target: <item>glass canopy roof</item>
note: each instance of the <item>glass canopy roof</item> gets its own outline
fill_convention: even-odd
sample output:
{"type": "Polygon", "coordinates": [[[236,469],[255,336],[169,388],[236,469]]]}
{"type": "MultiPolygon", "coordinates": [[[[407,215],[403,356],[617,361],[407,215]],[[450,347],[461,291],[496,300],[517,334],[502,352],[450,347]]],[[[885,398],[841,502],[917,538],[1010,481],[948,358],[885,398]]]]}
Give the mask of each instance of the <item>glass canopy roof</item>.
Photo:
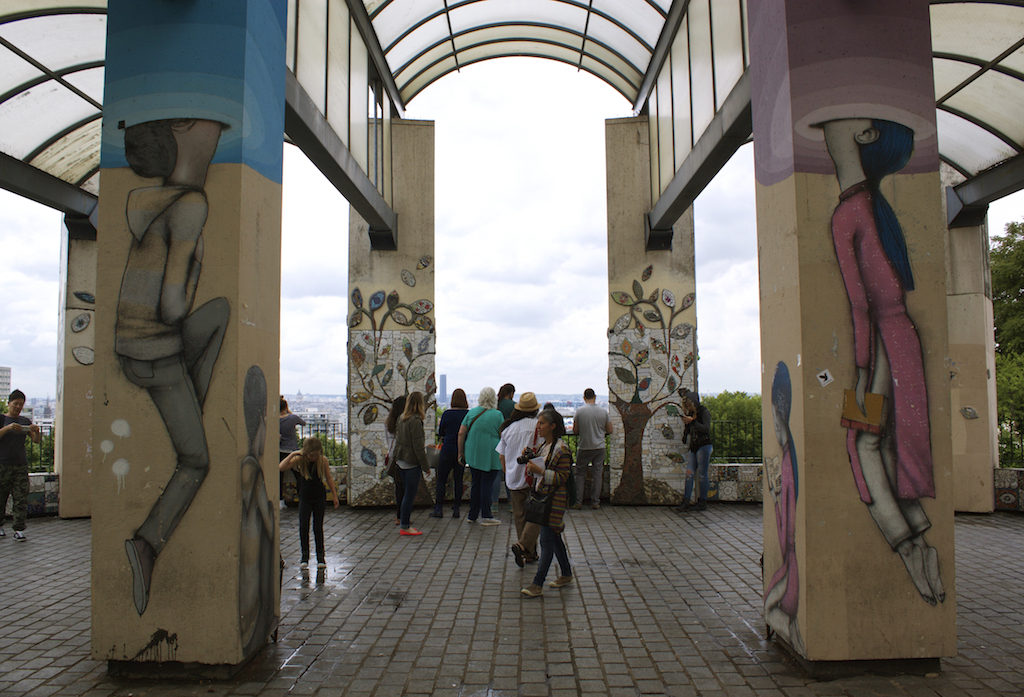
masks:
{"type": "MultiPolygon", "coordinates": [[[[646,79],[671,7],[671,0],[363,0],[402,99],[406,103],[439,78],[474,62],[504,56],[537,56],[565,62],[597,75],[635,104],[651,81],[646,79]]],[[[106,0],[4,0],[0,8],[0,152],[93,194],[98,194],[98,181],[106,0]]],[[[1024,8],[1017,1],[934,0],[931,8],[939,145],[942,158],[967,178],[1024,152],[1024,8]]]]}

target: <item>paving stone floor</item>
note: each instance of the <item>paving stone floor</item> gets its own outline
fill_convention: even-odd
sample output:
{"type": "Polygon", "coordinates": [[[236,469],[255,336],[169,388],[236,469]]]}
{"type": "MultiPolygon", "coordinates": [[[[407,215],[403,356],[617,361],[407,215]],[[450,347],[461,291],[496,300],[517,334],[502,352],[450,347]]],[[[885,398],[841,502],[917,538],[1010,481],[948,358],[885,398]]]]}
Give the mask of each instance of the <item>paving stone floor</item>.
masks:
{"type": "Polygon", "coordinates": [[[88,520],[32,519],[25,544],[0,538],[0,695],[56,695],[156,697],[186,695],[303,695],[477,697],[700,695],[708,697],[845,696],[967,697],[1024,695],[1024,516],[1007,513],[956,518],[959,656],[943,660],[941,673],[929,676],[871,674],[829,681],[809,679],[765,636],[759,607],[761,519],[758,505],[721,504],[683,518],[664,508],[605,507],[571,513],[566,537],[578,582],[560,590],[545,588],[543,599],[525,600],[518,593],[533,571],[519,571],[507,553],[510,537],[507,509],[500,511],[506,524],[485,528],[449,518],[431,519],[418,509],[413,518],[427,533],[418,539],[398,536],[389,510],[327,510],[328,568],[325,574],[299,572],[296,510],[282,512],[282,552],[287,563],[279,637],[231,681],[170,683],[109,678],[105,663],[90,658],[90,524],[88,520]]]}

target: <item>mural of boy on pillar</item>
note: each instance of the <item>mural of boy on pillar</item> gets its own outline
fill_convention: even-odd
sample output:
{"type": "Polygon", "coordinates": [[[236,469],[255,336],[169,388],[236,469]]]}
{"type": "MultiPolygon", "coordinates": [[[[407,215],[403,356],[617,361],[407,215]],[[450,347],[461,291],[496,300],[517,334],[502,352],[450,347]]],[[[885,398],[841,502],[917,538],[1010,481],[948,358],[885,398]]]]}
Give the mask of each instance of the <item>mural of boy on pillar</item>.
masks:
{"type": "Polygon", "coordinates": [[[227,326],[230,311],[227,299],[219,296],[192,311],[203,258],[203,232],[209,207],[203,186],[223,127],[219,122],[201,119],[165,119],[132,125],[125,129],[125,156],[133,172],[144,178],[162,177],[162,185],[140,187],[129,192],[125,210],[132,239],[119,294],[114,346],[127,380],[147,390],[162,419],[177,457],[176,469],[143,523],[124,544],[133,574],[133,600],[139,615],[146,611],[154,564],[193,500],[208,471],[209,459],[202,409],[227,326]]]}
{"type": "Polygon", "coordinates": [[[858,492],[888,544],[898,553],[921,597],[931,605],[945,601],[937,550],[926,542],[924,534],[932,526],[919,500],[935,497],[927,395],[920,338],[906,307],[906,293],[915,287],[901,224],[878,188],[883,178],[904,168],[913,152],[914,130],[896,122],[869,118],[847,118],[823,122],[825,144],[834,164],[841,192],[831,225],[836,256],[850,304],[857,379],[855,389],[848,396],[844,414],[860,415],[842,421],[848,427],[847,448],[858,492]]]}
{"type": "Polygon", "coordinates": [[[799,573],[796,544],[796,507],[799,491],[797,455],[789,422],[792,403],[792,387],[789,371],[785,361],[777,364],[771,391],[771,399],[775,433],[782,455],[766,459],[765,467],[769,490],[774,500],[776,532],[782,557],[781,564],[766,585],[764,598],[765,618],[770,630],[775,631],[803,656],[806,652],[796,619],[799,606],[799,573]]]}
{"type": "MultiPolygon", "coordinates": [[[[622,419],[624,450],[621,480],[612,493],[613,503],[630,504],[651,503],[643,463],[645,429],[654,416],[663,409],[668,417],[681,417],[681,403],[676,392],[681,388],[695,389],[693,324],[678,320],[694,304],[694,294],[690,293],[679,300],[669,288],[655,289],[648,295],[642,285],[652,277],[653,267],[648,265],[632,285],[632,292],[612,291],[612,302],[629,309],[614,322],[609,332],[609,382],[610,402],[622,419]]],[[[675,431],[665,422],[660,433],[667,441],[680,441],[675,431]]],[[[683,457],[675,447],[664,454],[678,466],[683,462],[683,457]]]]}

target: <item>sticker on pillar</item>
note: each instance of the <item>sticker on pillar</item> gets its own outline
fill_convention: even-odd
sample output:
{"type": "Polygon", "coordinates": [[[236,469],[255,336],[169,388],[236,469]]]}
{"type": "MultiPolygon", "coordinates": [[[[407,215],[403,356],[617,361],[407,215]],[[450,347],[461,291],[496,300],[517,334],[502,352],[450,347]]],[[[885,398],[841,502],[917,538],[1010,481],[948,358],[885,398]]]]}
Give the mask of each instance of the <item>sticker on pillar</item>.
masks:
{"type": "Polygon", "coordinates": [[[239,556],[239,624],[243,654],[247,656],[267,642],[275,622],[275,588],[278,571],[276,545],[274,508],[267,493],[262,467],[262,459],[266,438],[266,418],[267,386],[263,371],[255,364],[247,371],[243,391],[243,407],[248,444],[247,454],[241,460],[241,486],[242,502],[239,556]]]}
{"type": "MultiPolygon", "coordinates": [[[[663,482],[645,476],[643,454],[645,430],[652,420],[661,419],[653,428],[663,436],[676,433],[671,424],[682,426],[682,395],[680,388],[694,387],[694,355],[693,326],[681,317],[694,303],[694,294],[687,294],[681,303],[670,289],[655,289],[648,293],[642,283],[654,274],[651,265],[641,273],[641,278],[633,281],[629,291],[615,290],[610,293],[611,301],[627,309],[625,313],[616,319],[609,330],[609,399],[622,421],[622,476],[612,493],[613,502],[635,504],[655,502],[669,503],[678,501],[678,494],[667,490],[663,482]]],[[[684,461],[682,441],[677,441],[677,452],[670,449],[663,452],[664,458],[676,468],[684,461]]]]}
{"type": "Polygon", "coordinates": [[[203,233],[209,207],[204,187],[208,169],[220,137],[223,124],[208,120],[183,118],[144,122],[125,129],[125,155],[131,169],[141,179],[159,178],[159,185],[146,180],[128,193],[125,209],[131,241],[117,304],[114,348],[127,381],[148,392],[170,438],[177,464],[146,518],[124,545],[133,575],[132,598],[140,616],[148,605],[152,576],[158,558],[193,501],[208,471],[209,456],[203,419],[203,408],[230,315],[228,299],[217,296],[194,310],[203,262],[203,233]]]}
{"type": "Polygon", "coordinates": [[[799,602],[799,575],[796,542],[796,506],[799,490],[799,478],[797,456],[789,423],[792,401],[792,387],[787,365],[780,361],[776,367],[772,385],[771,400],[775,436],[781,455],[765,458],[765,469],[768,486],[774,505],[777,541],[781,552],[781,565],[772,574],[764,590],[764,608],[766,624],[803,656],[806,652],[797,621],[799,602]]]}
{"type": "Polygon", "coordinates": [[[826,370],[821,371],[816,374],[816,377],[821,387],[826,387],[834,381],[834,378],[829,369],[824,369],[826,370]]]}
{"type": "Polygon", "coordinates": [[[875,425],[872,419],[847,419],[847,449],[857,491],[887,543],[899,555],[918,594],[932,606],[945,600],[938,551],[924,539],[931,524],[919,500],[935,497],[927,394],[920,337],[907,309],[906,294],[915,288],[907,246],[899,220],[879,189],[882,179],[903,169],[913,153],[914,131],[902,124],[880,119],[849,118],[823,122],[825,144],[834,164],[841,192],[832,217],[831,230],[836,257],[851,308],[856,382],[851,392],[857,410],[866,416],[871,393],[885,406],[875,425]]]}

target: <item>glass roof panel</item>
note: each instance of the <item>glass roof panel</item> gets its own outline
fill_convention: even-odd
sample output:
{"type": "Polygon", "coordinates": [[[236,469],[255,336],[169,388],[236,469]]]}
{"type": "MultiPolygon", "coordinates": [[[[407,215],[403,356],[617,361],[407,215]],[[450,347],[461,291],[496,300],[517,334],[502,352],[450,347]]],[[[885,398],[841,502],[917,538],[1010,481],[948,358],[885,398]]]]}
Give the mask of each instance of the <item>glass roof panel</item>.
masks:
{"type": "Polygon", "coordinates": [[[979,126],[958,116],[940,109],[937,113],[937,130],[941,156],[959,169],[965,170],[972,175],[1012,157],[1015,153],[1011,147],[979,126]]]}
{"type": "Polygon", "coordinates": [[[64,76],[65,80],[98,102],[102,102],[103,94],[103,84],[104,70],[102,67],[98,67],[70,73],[64,76]]]}
{"type": "Polygon", "coordinates": [[[439,13],[443,15],[444,5],[443,0],[391,0],[379,10],[377,14],[372,17],[372,23],[379,40],[380,44],[385,51],[404,33],[411,27],[427,17],[439,13]]]}
{"type": "Polygon", "coordinates": [[[0,95],[5,94],[11,90],[29,81],[42,77],[43,73],[26,61],[5,47],[0,46],[0,95]]]}
{"type": "Polygon", "coordinates": [[[1024,75],[1024,46],[1008,56],[1000,62],[1000,66],[1013,70],[1024,75]]]}
{"type": "Polygon", "coordinates": [[[457,65],[453,57],[450,57],[438,63],[414,78],[404,85],[399,84],[399,88],[403,99],[408,103],[418,92],[440,77],[456,69],[457,65]]]}
{"type": "Polygon", "coordinates": [[[484,28],[455,36],[455,44],[460,52],[466,48],[484,43],[492,43],[503,40],[526,40],[533,39],[561,44],[578,52],[582,41],[582,37],[559,28],[516,25],[503,25],[484,28]]]}
{"type": "Polygon", "coordinates": [[[934,59],[933,63],[934,71],[935,93],[937,99],[941,97],[957,86],[967,78],[978,71],[979,67],[971,63],[966,63],[959,61],[943,59],[934,59]]]}
{"type": "Polygon", "coordinates": [[[993,59],[1021,38],[1021,26],[1024,21],[1024,7],[1018,7],[991,2],[934,4],[931,8],[933,51],[939,53],[951,53],[977,57],[986,62],[993,59]]]}
{"type": "Polygon", "coordinates": [[[593,9],[613,18],[627,26],[651,46],[655,46],[665,21],[664,14],[644,0],[594,0],[593,9]]]}
{"type": "Polygon", "coordinates": [[[441,14],[418,27],[386,51],[386,57],[392,72],[399,70],[421,52],[450,36],[446,15],[441,14]]]}
{"type": "Polygon", "coordinates": [[[605,44],[612,47],[629,61],[641,72],[645,72],[653,51],[621,28],[595,13],[591,17],[588,28],[588,35],[605,44]]]}
{"type": "Polygon", "coordinates": [[[97,109],[54,80],[48,80],[21,93],[17,98],[9,100],[0,106],[0,150],[16,158],[23,159],[39,146],[73,124],[95,114],[97,109]]]}
{"type": "Polygon", "coordinates": [[[434,47],[422,53],[409,63],[398,73],[394,76],[397,84],[401,91],[402,85],[413,79],[421,72],[435,62],[443,58],[451,55],[452,49],[450,41],[443,41],[434,47]]]}
{"type": "Polygon", "coordinates": [[[87,62],[102,61],[105,56],[105,34],[106,16],[101,14],[69,14],[28,18],[0,25],[0,35],[50,69],[56,70],[87,62]]]}
{"type": "Polygon", "coordinates": [[[1024,142],[1024,101],[1024,86],[1018,79],[989,70],[946,101],[948,106],[971,115],[975,119],[989,124],[996,130],[1019,144],[1024,142]]]}
{"type": "MultiPolygon", "coordinates": [[[[83,190],[97,197],[99,193],[99,185],[100,175],[99,170],[95,173],[79,187],[83,190]]],[[[99,159],[97,154],[97,164],[99,159]]],[[[98,144],[97,149],[98,151],[99,145],[98,144]]]]}
{"type": "Polygon", "coordinates": [[[101,132],[100,120],[96,119],[74,130],[38,154],[29,164],[45,171],[62,173],[60,178],[70,183],[75,184],[90,175],[92,171],[99,167],[99,153],[101,132]]]}
{"type": "Polygon", "coordinates": [[[528,22],[562,26],[582,34],[586,21],[587,9],[574,4],[549,0],[487,0],[484,2],[474,1],[458,4],[450,3],[450,12],[453,31],[457,33],[480,26],[503,23],[517,23],[528,22]]]}

